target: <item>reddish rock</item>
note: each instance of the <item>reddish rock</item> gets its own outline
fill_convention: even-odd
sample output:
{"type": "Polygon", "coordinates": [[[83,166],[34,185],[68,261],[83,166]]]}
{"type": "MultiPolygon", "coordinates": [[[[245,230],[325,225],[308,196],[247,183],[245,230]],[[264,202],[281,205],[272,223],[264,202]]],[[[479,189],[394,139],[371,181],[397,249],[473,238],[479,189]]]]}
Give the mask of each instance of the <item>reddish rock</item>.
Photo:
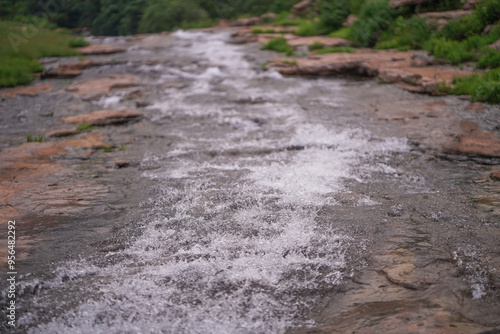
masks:
{"type": "Polygon", "coordinates": [[[308,0],[304,0],[294,5],[292,9],[293,13],[299,16],[305,15],[308,10],[313,8],[314,6],[314,1],[308,0]]]}
{"type": "Polygon", "coordinates": [[[402,81],[408,83],[416,83],[416,82],[423,77],[420,74],[416,73],[410,73],[406,71],[397,69],[382,69],[379,74],[379,78],[385,82],[390,83],[398,82],[402,81]]]}
{"type": "Polygon", "coordinates": [[[230,26],[251,26],[259,24],[262,20],[260,17],[251,17],[249,18],[245,18],[239,19],[231,23],[230,26]]]}
{"type": "Polygon", "coordinates": [[[142,117],[140,111],[133,109],[129,109],[125,110],[101,110],[79,115],[62,118],[59,120],[66,123],[85,123],[93,125],[102,125],[121,124],[126,123],[130,121],[138,119],[142,117]]]}
{"type": "Polygon", "coordinates": [[[347,18],[345,22],[342,25],[342,26],[347,27],[352,25],[358,18],[356,15],[352,14],[350,14],[347,18]]]}
{"type": "Polygon", "coordinates": [[[459,137],[458,142],[446,148],[445,151],[449,153],[462,154],[472,156],[500,157],[500,140],[495,133],[481,132],[475,123],[468,121],[462,121],[461,124],[462,129],[468,133],[459,137]]]}
{"type": "Polygon", "coordinates": [[[447,24],[451,20],[457,20],[473,12],[470,10],[451,10],[453,11],[434,12],[430,12],[426,13],[418,14],[419,17],[426,19],[429,24],[435,24],[439,28],[440,28],[447,24]]]}
{"type": "Polygon", "coordinates": [[[473,102],[467,106],[467,109],[474,111],[482,111],[484,110],[484,106],[479,102],[473,102]]]}
{"type": "Polygon", "coordinates": [[[489,46],[489,47],[498,51],[500,51],[500,40],[497,40],[497,41],[490,45],[489,46]]]}
{"type": "Polygon", "coordinates": [[[0,92],[0,97],[12,98],[18,95],[36,96],[38,93],[46,91],[51,89],[55,86],[51,84],[45,84],[43,85],[32,86],[26,87],[21,87],[10,89],[1,93],[0,92]]]}
{"type": "Polygon", "coordinates": [[[86,47],[78,48],[77,51],[81,53],[83,55],[102,55],[118,53],[127,51],[126,50],[126,48],[120,47],[114,45],[102,44],[97,44],[93,45],[90,45],[86,47]]]}
{"type": "Polygon", "coordinates": [[[83,72],[80,70],[68,68],[62,68],[60,67],[54,70],[46,71],[45,70],[42,74],[42,78],[73,78],[78,76],[83,72]]]}
{"type": "Polygon", "coordinates": [[[496,181],[500,181],[500,171],[494,171],[496,172],[492,172],[490,175],[490,178],[496,181]]]}
{"type": "Polygon", "coordinates": [[[460,126],[463,131],[469,133],[475,132],[480,130],[479,129],[478,127],[474,122],[468,121],[461,121],[460,126]]]}
{"type": "Polygon", "coordinates": [[[131,76],[118,75],[114,75],[108,78],[94,79],[88,80],[69,86],[66,90],[85,100],[89,100],[98,99],[108,94],[111,90],[125,88],[139,85],[135,82],[135,78],[131,76]]]}

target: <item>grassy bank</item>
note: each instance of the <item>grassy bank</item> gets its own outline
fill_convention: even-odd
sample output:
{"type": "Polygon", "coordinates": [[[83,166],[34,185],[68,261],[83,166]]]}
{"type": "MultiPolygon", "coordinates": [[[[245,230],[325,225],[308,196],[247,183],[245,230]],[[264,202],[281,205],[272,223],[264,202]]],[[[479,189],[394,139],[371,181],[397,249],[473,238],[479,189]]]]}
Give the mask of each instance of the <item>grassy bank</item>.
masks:
{"type": "Polygon", "coordinates": [[[70,42],[73,40],[69,32],[62,30],[52,30],[16,22],[4,21],[0,23],[0,87],[11,87],[30,83],[33,77],[32,74],[43,71],[43,67],[39,64],[38,59],[42,57],[51,57],[72,56],[79,55],[76,51],[70,47],[70,42]]]}

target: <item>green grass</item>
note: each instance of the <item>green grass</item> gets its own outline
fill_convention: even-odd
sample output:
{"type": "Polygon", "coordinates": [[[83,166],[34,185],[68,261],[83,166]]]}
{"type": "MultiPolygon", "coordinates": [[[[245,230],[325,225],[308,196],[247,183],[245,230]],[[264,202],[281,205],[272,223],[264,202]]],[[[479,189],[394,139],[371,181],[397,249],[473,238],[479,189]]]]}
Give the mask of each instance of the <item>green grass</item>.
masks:
{"type": "Polygon", "coordinates": [[[42,142],[45,138],[45,136],[44,135],[34,136],[30,134],[28,134],[27,137],[27,142],[42,142]]]}
{"type": "Polygon", "coordinates": [[[447,40],[443,38],[433,37],[424,45],[424,49],[432,53],[435,57],[449,60],[454,65],[464,62],[474,60],[476,59],[476,55],[473,51],[468,49],[464,43],[452,40],[447,40]]]}
{"type": "Polygon", "coordinates": [[[314,43],[308,46],[308,50],[312,51],[317,50],[324,49],[325,47],[326,46],[322,43],[318,41],[315,41],[314,43]]]}
{"type": "Polygon", "coordinates": [[[253,28],[251,31],[252,34],[261,34],[276,33],[276,31],[274,29],[270,28],[265,29],[259,28],[253,28]]]}
{"type": "Polygon", "coordinates": [[[470,95],[473,102],[476,101],[486,102],[494,104],[500,104],[500,68],[496,69],[490,70],[480,74],[476,74],[469,76],[457,77],[453,80],[454,88],[448,88],[449,93],[457,95],[470,95]]]}
{"type": "Polygon", "coordinates": [[[127,147],[128,146],[123,144],[121,145],[120,145],[118,149],[120,150],[118,151],[125,151],[127,147]]]}
{"type": "Polygon", "coordinates": [[[356,51],[355,49],[348,47],[334,46],[332,47],[328,47],[314,51],[316,52],[313,53],[318,54],[337,53],[355,53],[356,51]]]}
{"type": "Polygon", "coordinates": [[[285,53],[288,57],[294,54],[294,49],[288,44],[287,40],[283,37],[276,37],[278,38],[271,39],[269,42],[262,46],[262,50],[272,50],[285,53]]]}
{"type": "Polygon", "coordinates": [[[69,40],[68,45],[73,48],[84,47],[89,45],[91,43],[89,43],[83,38],[73,38],[69,40]]]}
{"type": "Polygon", "coordinates": [[[90,131],[95,129],[96,127],[90,124],[86,123],[81,123],[83,124],[79,124],[76,129],[78,131],[90,131]]]}
{"type": "Polygon", "coordinates": [[[282,61],[282,64],[285,65],[291,65],[296,66],[298,64],[296,60],[288,61],[290,60],[288,60],[282,61]]]}
{"type": "Polygon", "coordinates": [[[332,30],[326,26],[325,26],[323,22],[307,21],[305,21],[300,24],[298,28],[294,31],[295,34],[301,36],[313,36],[326,35],[332,30]]]}
{"type": "Polygon", "coordinates": [[[31,25],[28,26],[20,22],[0,21],[0,87],[10,87],[30,83],[32,80],[32,74],[43,71],[43,67],[38,63],[38,59],[42,57],[74,56],[79,54],[68,46],[71,39],[69,32],[63,31],[56,32],[51,30],[31,25]]]}
{"type": "Polygon", "coordinates": [[[432,31],[431,27],[427,24],[426,20],[417,16],[413,16],[408,19],[404,19],[401,15],[392,22],[387,30],[382,32],[379,37],[379,41],[375,46],[376,49],[391,49],[395,48],[401,51],[404,51],[412,49],[419,49],[428,41],[431,36],[432,31]]]}
{"type": "Polygon", "coordinates": [[[328,37],[337,37],[345,39],[350,39],[350,38],[352,31],[351,27],[344,27],[328,34],[328,37]]]}

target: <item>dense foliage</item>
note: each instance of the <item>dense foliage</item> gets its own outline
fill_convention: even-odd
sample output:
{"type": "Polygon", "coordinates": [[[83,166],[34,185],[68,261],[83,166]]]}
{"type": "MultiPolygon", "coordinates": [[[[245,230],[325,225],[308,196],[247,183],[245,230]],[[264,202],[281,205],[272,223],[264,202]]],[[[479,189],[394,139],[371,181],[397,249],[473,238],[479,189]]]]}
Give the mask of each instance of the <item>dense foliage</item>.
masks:
{"type": "Polygon", "coordinates": [[[4,19],[22,21],[44,20],[46,24],[69,28],[88,27],[94,35],[125,35],[140,32],[155,32],[186,27],[209,26],[219,19],[228,18],[234,18],[244,15],[258,15],[268,12],[278,12],[289,11],[298,0],[141,0],[84,0],[0,0],[0,18],[4,19]]]}

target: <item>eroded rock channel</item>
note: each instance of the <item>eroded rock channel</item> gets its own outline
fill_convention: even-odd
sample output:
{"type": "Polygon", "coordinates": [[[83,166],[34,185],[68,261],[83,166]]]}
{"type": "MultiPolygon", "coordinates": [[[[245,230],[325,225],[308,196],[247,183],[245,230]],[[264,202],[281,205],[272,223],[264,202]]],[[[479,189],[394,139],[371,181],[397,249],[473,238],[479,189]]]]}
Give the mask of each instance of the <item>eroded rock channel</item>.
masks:
{"type": "MultiPolygon", "coordinates": [[[[75,79],[48,79],[27,89],[1,92],[1,194],[2,240],[5,244],[6,221],[15,219],[18,224],[17,328],[2,323],[2,330],[17,333],[478,333],[492,331],[500,326],[500,224],[498,106],[471,103],[464,98],[417,95],[371,80],[324,78],[287,78],[260,65],[274,56],[259,50],[258,44],[228,45],[230,31],[216,30],[97,40],[125,51],[89,57],[75,79]],[[42,142],[26,142],[27,134],[47,136],[42,142]]],[[[2,281],[2,315],[5,319],[7,282],[2,281]]]]}

